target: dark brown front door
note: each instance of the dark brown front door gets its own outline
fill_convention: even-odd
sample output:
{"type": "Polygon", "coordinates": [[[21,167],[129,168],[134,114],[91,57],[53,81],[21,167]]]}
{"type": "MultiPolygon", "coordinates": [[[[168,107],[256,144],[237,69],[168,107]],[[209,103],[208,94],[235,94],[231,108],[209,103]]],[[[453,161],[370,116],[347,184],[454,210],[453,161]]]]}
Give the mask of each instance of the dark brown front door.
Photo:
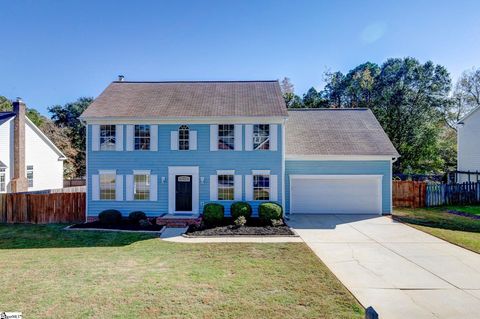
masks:
{"type": "Polygon", "coordinates": [[[176,180],[175,187],[176,192],[175,207],[175,211],[185,211],[189,212],[192,211],[192,175],[176,175],[175,180],[176,180]]]}

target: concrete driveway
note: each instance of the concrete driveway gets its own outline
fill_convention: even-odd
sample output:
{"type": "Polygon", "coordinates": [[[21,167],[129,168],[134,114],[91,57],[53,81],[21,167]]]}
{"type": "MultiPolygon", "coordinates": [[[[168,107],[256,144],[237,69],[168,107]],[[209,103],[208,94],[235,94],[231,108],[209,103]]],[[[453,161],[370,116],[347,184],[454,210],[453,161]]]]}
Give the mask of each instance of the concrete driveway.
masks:
{"type": "Polygon", "coordinates": [[[325,215],[321,216],[301,215],[293,215],[289,223],[306,243],[365,307],[373,306],[382,318],[480,318],[480,255],[451,244],[386,217],[366,215],[325,215]]]}

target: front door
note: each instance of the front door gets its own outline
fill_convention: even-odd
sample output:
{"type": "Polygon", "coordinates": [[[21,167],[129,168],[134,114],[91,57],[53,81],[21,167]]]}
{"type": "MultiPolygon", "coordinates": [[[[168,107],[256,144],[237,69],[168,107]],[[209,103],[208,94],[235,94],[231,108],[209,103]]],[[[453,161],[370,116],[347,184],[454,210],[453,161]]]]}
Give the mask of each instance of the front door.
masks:
{"type": "Polygon", "coordinates": [[[175,202],[175,211],[179,211],[192,212],[192,175],[176,175],[175,180],[175,189],[176,193],[175,202]]]}

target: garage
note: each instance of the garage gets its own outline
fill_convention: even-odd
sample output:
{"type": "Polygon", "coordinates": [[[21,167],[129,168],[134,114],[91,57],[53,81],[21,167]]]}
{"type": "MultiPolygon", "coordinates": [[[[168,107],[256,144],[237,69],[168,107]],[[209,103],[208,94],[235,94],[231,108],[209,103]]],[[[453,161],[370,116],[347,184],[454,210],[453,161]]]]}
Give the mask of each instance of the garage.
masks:
{"type": "Polygon", "coordinates": [[[290,214],[382,214],[382,181],[383,175],[290,175],[290,214]]]}

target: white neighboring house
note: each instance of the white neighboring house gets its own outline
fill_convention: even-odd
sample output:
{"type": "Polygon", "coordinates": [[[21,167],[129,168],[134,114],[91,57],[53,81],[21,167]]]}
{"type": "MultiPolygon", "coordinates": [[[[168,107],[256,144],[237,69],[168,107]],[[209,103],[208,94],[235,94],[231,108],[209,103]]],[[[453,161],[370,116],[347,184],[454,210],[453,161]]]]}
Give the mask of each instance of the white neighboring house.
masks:
{"type": "Polygon", "coordinates": [[[23,191],[32,191],[61,188],[63,187],[63,161],[66,159],[62,152],[25,116],[25,104],[19,100],[14,103],[14,112],[0,112],[0,193],[16,192],[23,191]],[[19,186],[12,182],[15,178],[15,174],[26,178],[18,178],[22,181],[19,186]],[[14,128],[17,124],[19,129],[14,128]]]}
{"type": "MultiPolygon", "coordinates": [[[[457,146],[458,150],[457,161],[457,167],[458,171],[467,172],[480,172],[480,106],[468,113],[462,120],[459,121],[457,131],[457,146]]],[[[459,181],[462,182],[468,181],[468,174],[459,174],[459,181]]],[[[472,174],[471,181],[477,181],[477,177],[472,174]]]]}

